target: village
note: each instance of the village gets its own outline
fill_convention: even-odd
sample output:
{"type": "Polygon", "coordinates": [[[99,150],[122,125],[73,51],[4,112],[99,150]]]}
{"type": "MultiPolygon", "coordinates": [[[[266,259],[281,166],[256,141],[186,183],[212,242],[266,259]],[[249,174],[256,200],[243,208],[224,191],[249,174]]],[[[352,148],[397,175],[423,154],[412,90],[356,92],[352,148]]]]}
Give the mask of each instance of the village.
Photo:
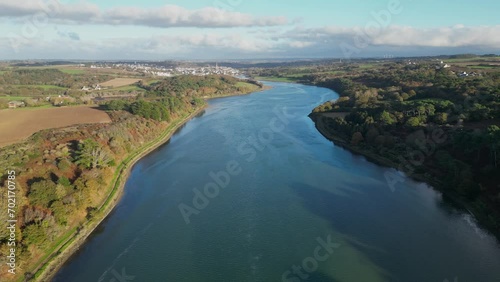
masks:
{"type": "MultiPolygon", "coordinates": [[[[199,67],[178,67],[170,68],[153,63],[141,63],[135,62],[133,63],[109,63],[91,64],[87,66],[91,69],[119,69],[136,72],[157,77],[170,77],[178,75],[196,75],[200,76],[211,75],[224,75],[237,76],[240,74],[239,70],[230,67],[218,66],[218,64],[199,67]]],[[[84,64],[79,64],[78,67],[88,67],[84,64]]]]}

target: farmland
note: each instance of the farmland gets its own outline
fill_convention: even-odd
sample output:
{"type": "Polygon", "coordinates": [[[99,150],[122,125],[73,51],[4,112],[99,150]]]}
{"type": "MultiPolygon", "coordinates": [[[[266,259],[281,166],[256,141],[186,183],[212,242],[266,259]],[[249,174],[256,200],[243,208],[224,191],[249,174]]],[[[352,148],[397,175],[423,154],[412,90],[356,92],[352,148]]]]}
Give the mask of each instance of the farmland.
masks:
{"type": "Polygon", "coordinates": [[[59,128],[77,124],[98,123],[106,123],[111,122],[109,116],[104,112],[94,108],[82,106],[83,107],[71,107],[55,108],[33,109],[9,110],[0,110],[0,147],[18,142],[30,136],[34,133],[40,130],[52,128],[59,128]]]}
{"type": "Polygon", "coordinates": [[[133,78],[116,78],[109,81],[102,83],[101,86],[106,87],[120,87],[130,85],[135,83],[139,81],[141,79],[133,78]]]}

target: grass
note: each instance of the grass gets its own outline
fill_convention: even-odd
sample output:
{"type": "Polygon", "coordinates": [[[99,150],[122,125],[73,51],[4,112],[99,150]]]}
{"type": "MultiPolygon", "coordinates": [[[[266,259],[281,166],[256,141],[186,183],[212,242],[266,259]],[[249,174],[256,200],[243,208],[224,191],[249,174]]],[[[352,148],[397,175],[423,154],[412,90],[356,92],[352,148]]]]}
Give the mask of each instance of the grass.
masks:
{"type": "Polygon", "coordinates": [[[28,87],[41,88],[45,90],[66,90],[67,88],[54,85],[10,85],[8,86],[19,87],[28,87]]]}
{"type": "Polygon", "coordinates": [[[162,81],[160,80],[154,79],[156,80],[151,80],[144,83],[144,84],[149,86],[153,84],[162,81]]]}
{"type": "Polygon", "coordinates": [[[236,87],[240,88],[240,91],[247,92],[254,92],[258,90],[259,90],[259,86],[257,86],[257,85],[245,82],[237,82],[236,85],[236,87]]]}
{"type": "Polygon", "coordinates": [[[498,61],[500,58],[500,56],[496,56],[498,57],[482,57],[464,58],[445,59],[443,59],[444,62],[451,63],[469,62],[480,61],[498,61]]]}
{"type": "Polygon", "coordinates": [[[73,75],[80,74],[84,74],[85,72],[85,70],[75,69],[59,69],[60,71],[64,73],[73,75]]]}
{"type": "Polygon", "coordinates": [[[360,64],[359,67],[361,69],[368,69],[377,67],[377,64],[373,63],[370,63],[366,64],[360,64]]]}
{"type": "Polygon", "coordinates": [[[106,90],[110,91],[108,90],[119,91],[143,91],[145,90],[135,85],[127,85],[129,86],[125,86],[109,89],[106,90]]]}
{"type": "Polygon", "coordinates": [[[247,82],[243,82],[241,81],[242,82],[237,82],[236,85],[238,87],[245,87],[250,88],[259,87],[255,85],[247,82]]]}
{"type": "Polygon", "coordinates": [[[491,66],[481,65],[478,65],[474,66],[467,66],[473,69],[494,69],[500,67],[500,66],[491,66]]]}
{"type": "Polygon", "coordinates": [[[11,101],[22,101],[22,100],[31,98],[31,97],[15,96],[0,96],[0,99],[3,99],[1,98],[11,101]]]}
{"type": "Polygon", "coordinates": [[[297,79],[296,78],[288,77],[261,77],[257,76],[259,77],[255,77],[255,79],[264,81],[281,82],[286,82],[290,83],[292,82],[296,82],[297,79]]]}

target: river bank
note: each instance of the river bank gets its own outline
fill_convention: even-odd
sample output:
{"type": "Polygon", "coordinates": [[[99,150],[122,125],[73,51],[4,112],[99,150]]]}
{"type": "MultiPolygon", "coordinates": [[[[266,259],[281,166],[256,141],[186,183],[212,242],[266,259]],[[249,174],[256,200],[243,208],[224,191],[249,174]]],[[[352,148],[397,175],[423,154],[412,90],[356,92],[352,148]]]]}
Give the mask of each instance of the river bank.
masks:
{"type": "Polygon", "coordinates": [[[468,201],[456,193],[452,191],[445,189],[443,183],[430,173],[416,173],[403,164],[392,161],[380,155],[368,150],[363,149],[358,146],[353,145],[343,138],[327,129],[325,125],[325,117],[323,117],[319,114],[314,113],[309,116],[313,121],[317,130],[327,139],[331,141],[336,145],[345,149],[352,153],[363,156],[369,161],[378,165],[395,169],[404,173],[405,173],[405,176],[417,181],[424,182],[443,194],[443,197],[447,199],[458,208],[468,212],[472,216],[483,226],[496,237],[499,242],[500,240],[500,232],[497,226],[493,225],[489,220],[491,216],[499,218],[498,210],[493,209],[496,213],[492,215],[480,210],[478,206],[484,203],[482,198],[480,203],[468,201]]]}
{"type": "Polygon", "coordinates": [[[323,262],[316,272],[310,274],[310,281],[441,281],[452,275],[468,281],[494,281],[499,275],[499,249],[494,238],[482,232],[469,216],[442,201],[441,193],[408,179],[393,194],[387,187],[384,174],[388,169],[368,162],[331,143],[315,130],[307,116],[320,97],[333,100],[337,95],[322,88],[269,82],[273,89],[262,93],[210,101],[204,115],[194,119],[166,145],[140,160],[131,170],[121,202],[85,244],[57,274],[53,281],[68,281],[77,282],[117,280],[120,273],[142,281],[278,281],[286,271],[309,256],[318,244],[319,239],[339,244],[328,261],[323,262]],[[229,180],[199,213],[190,215],[187,225],[179,205],[197,208],[192,202],[195,196],[216,181],[211,175],[224,175],[226,164],[237,161],[242,172],[231,176],[229,180]],[[269,121],[276,117],[276,101],[287,110],[288,124],[274,124],[281,131],[272,138],[266,138],[268,146],[261,151],[250,144],[249,136],[270,126],[269,121]]]}
{"type": "MultiPolygon", "coordinates": [[[[142,148],[133,153],[129,156],[118,166],[117,171],[111,183],[112,190],[101,206],[100,206],[96,215],[82,227],[75,231],[76,233],[64,241],[59,248],[49,255],[49,258],[38,267],[35,273],[36,280],[47,281],[52,279],[57,272],[64,264],[86,241],[86,240],[93,232],[108,216],[113,210],[119,202],[124,193],[124,186],[133,167],[138,161],[162,145],[166,143],[177,130],[190,120],[206,109],[207,105],[205,104],[188,115],[181,118],[174,122],[165,130],[161,136],[147,144],[142,148]]],[[[251,92],[239,94],[240,95],[246,95],[267,90],[271,88],[270,86],[263,86],[259,90],[251,92]]],[[[234,96],[239,96],[231,94],[229,95],[220,95],[216,97],[207,97],[206,100],[234,96]]]]}
{"type": "Polygon", "coordinates": [[[151,142],[135,152],[125,159],[118,167],[117,172],[111,184],[112,190],[107,198],[99,209],[99,213],[95,215],[93,219],[85,224],[82,228],[78,229],[76,233],[62,244],[62,246],[49,255],[50,259],[40,265],[35,273],[36,280],[45,281],[49,281],[72,255],[84,244],[86,240],[99,225],[103,222],[116,206],[123,195],[123,189],[130,171],[136,162],[156,149],[167,142],[176,131],[187,122],[196,116],[207,107],[203,106],[186,116],[181,118],[174,122],[167,129],[158,139],[151,142]]]}

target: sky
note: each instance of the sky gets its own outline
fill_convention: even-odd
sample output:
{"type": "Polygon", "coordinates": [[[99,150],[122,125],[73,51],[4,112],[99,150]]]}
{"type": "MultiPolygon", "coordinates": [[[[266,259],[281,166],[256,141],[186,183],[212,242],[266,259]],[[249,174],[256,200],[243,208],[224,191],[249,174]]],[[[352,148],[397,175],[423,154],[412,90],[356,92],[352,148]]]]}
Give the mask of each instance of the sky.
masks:
{"type": "Polygon", "coordinates": [[[343,0],[181,0],[23,0],[0,0],[0,60],[40,59],[95,60],[225,60],[251,59],[338,58],[421,56],[469,53],[483,54],[500,53],[500,1],[494,0],[343,0]]]}

